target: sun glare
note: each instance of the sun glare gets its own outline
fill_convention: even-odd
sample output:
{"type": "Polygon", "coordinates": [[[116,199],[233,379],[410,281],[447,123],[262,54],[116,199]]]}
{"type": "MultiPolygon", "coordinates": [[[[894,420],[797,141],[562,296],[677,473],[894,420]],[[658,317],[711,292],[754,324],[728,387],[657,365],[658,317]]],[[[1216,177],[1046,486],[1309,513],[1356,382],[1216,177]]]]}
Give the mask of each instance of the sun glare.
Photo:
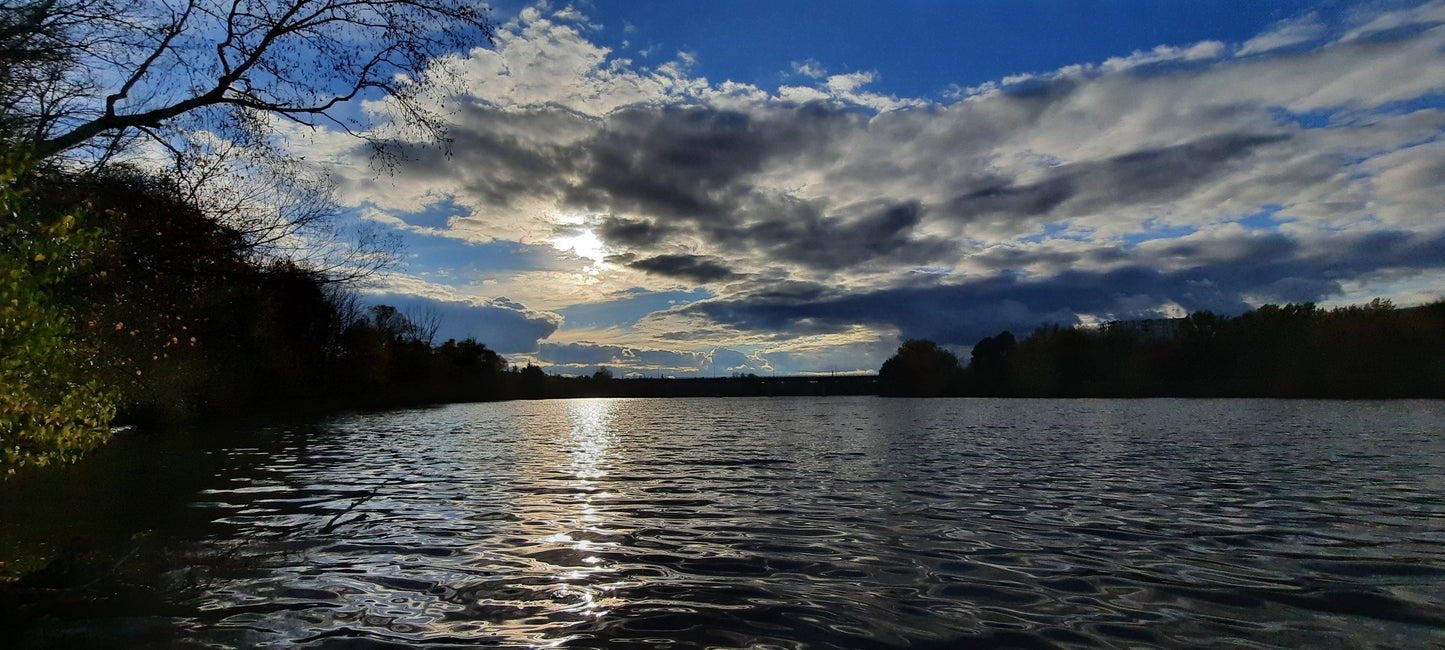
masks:
{"type": "Polygon", "coordinates": [[[570,252],[578,256],[593,261],[588,271],[595,274],[597,268],[601,266],[607,254],[604,243],[592,230],[587,229],[576,235],[554,238],[552,244],[555,249],[565,252],[570,252]]]}

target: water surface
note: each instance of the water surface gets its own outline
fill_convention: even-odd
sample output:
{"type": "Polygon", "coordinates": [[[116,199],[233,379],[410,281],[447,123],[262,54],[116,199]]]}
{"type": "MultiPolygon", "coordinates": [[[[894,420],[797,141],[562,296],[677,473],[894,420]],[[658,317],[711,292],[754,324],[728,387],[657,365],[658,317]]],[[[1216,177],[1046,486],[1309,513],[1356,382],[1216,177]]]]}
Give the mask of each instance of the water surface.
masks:
{"type": "Polygon", "coordinates": [[[95,633],[133,630],[135,621],[164,622],[167,643],[338,647],[459,645],[617,647],[1429,647],[1445,640],[1445,403],[1236,400],[920,400],[867,398],[615,399],[491,403],[341,417],[321,424],[254,431],[235,446],[209,452],[214,470],[176,515],[200,524],[173,541],[164,606],[85,623],[95,633]]]}

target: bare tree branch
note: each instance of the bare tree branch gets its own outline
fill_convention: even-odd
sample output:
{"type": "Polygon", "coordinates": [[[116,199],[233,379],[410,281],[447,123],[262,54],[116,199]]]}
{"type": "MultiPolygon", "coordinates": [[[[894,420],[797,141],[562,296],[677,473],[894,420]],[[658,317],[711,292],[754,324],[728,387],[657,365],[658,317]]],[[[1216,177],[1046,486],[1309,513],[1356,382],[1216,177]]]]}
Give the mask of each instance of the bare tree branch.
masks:
{"type": "Polygon", "coordinates": [[[491,43],[494,31],[484,12],[467,0],[190,0],[174,8],[163,0],[23,0],[0,7],[0,107],[6,139],[22,133],[40,158],[56,156],[135,129],[161,129],[182,115],[197,115],[203,123],[221,123],[227,111],[261,111],[313,127],[322,122],[345,126],[346,132],[376,139],[360,111],[341,111],[342,104],[363,96],[390,96],[407,126],[446,142],[437,117],[428,107],[422,87],[443,80],[431,64],[437,57],[491,43]],[[36,93],[43,78],[52,79],[49,93],[36,93]]]}
{"type": "Polygon", "coordinates": [[[364,226],[345,231],[333,221],[338,212],[328,179],[308,170],[278,144],[275,117],[313,129],[326,125],[366,141],[380,162],[397,161],[394,132],[382,132],[364,112],[346,107],[353,99],[389,97],[392,109],[388,126],[408,129],[445,147],[448,142],[437,102],[449,92],[433,87],[449,80],[446,71],[432,64],[438,57],[489,44],[495,33],[484,12],[468,0],[0,0],[0,142],[27,147],[36,158],[65,158],[102,166],[135,141],[150,140],[172,156],[170,174],[178,192],[235,233],[239,254],[259,262],[301,269],[333,282],[348,282],[367,277],[398,259],[396,237],[364,226]]]}

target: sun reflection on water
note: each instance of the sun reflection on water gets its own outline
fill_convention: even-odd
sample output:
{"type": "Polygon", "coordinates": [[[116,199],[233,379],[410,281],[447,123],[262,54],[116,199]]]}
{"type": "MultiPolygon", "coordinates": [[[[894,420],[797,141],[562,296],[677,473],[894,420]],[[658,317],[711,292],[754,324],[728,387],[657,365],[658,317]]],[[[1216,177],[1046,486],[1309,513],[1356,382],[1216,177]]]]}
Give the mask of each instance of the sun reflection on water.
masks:
{"type": "Polygon", "coordinates": [[[610,399],[568,400],[566,407],[572,424],[569,439],[571,450],[571,471],[581,481],[584,488],[593,487],[592,482],[606,475],[606,468],[615,439],[612,423],[616,402],[610,399]]]}
{"type": "Polygon", "coordinates": [[[569,494],[557,501],[558,510],[551,523],[560,529],[538,541],[553,547],[572,551],[561,556],[565,561],[553,562],[553,580],[559,583],[556,589],[559,600],[570,602],[569,612],[594,620],[603,617],[615,603],[605,596],[617,586],[606,581],[616,570],[605,556],[620,544],[606,539],[617,533],[608,527],[603,503],[615,496],[604,488],[609,470],[616,461],[616,434],[613,424],[617,403],[614,399],[569,400],[565,406],[571,429],[562,444],[568,456],[559,469],[566,479],[569,494]]]}

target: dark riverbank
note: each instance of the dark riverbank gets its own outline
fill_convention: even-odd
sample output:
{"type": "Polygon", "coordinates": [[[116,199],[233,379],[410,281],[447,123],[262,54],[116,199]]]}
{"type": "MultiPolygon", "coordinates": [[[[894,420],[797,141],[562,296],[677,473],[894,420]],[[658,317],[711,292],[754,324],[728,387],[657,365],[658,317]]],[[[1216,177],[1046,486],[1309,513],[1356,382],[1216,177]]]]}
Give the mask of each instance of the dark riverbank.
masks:
{"type": "MultiPolygon", "coordinates": [[[[37,647],[96,647],[96,636],[85,628],[94,622],[125,626],[135,612],[165,612],[175,607],[167,591],[176,589],[185,577],[168,571],[194,550],[212,514],[188,506],[224,466],[228,445],[255,446],[256,435],[245,425],[211,425],[208,431],[169,429],[127,429],[77,463],[24,469],[0,485],[0,560],[6,564],[0,575],[0,628],[21,633],[18,643],[27,629],[50,628],[54,637],[37,647]],[[80,634],[81,640],[67,640],[65,634],[80,634]]],[[[169,647],[162,638],[152,647],[169,647]]]]}

